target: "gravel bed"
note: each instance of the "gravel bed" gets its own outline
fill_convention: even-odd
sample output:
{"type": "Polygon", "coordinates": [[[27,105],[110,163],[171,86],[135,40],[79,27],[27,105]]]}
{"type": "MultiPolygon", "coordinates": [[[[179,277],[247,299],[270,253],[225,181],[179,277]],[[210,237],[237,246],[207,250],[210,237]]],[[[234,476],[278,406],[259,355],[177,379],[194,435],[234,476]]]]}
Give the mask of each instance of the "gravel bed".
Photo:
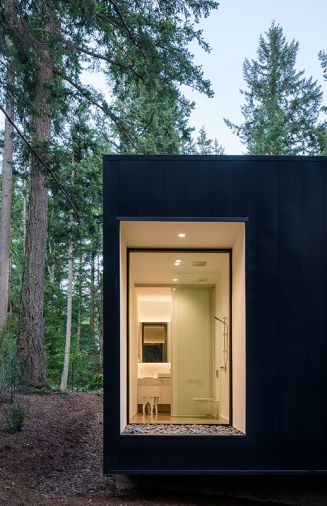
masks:
{"type": "Polygon", "coordinates": [[[122,432],[123,435],[177,435],[199,435],[206,436],[210,435],[221,436],[244,436],[244,433],[229,425],[217,425],[195,424],[170,424],[150,423],[148,424],[128,424],[122,432]]]}

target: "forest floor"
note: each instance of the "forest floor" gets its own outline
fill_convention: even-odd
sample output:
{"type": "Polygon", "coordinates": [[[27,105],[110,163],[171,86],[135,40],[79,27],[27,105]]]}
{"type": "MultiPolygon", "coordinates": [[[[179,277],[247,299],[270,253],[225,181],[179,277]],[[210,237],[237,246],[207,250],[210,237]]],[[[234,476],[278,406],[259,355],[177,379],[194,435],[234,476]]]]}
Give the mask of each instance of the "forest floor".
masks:
{"type": "MultiPolygon", "coordinates": [[[[186,505],[249,506],[253,504],[259,506],[261,502],[227,497],[194,496],[160,489],[156,491],[127,490],[117,485],[116,478],[112,476],[104,477],[102,473],[102,398],[88,393],[73,393],[71,394],[31,395],[25,402],[28,414],[22,431],[10,434],[0,429],[0,505],[42,505],[46,506],[58,504],[70,506],[99,505],[135,505],[186,505]]],[[[273,504],[266,500],[263,505],[273,504]]]]}

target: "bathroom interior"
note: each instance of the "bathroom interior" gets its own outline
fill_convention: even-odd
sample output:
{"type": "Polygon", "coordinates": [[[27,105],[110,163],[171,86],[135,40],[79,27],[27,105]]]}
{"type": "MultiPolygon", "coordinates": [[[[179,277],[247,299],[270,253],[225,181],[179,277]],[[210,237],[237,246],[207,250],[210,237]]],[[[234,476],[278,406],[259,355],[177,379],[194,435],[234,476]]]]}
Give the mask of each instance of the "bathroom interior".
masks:
{"type": "Polygon", "coordinates": [[[229,250],[188,249],[130,249],[128,258],[128,423],[136,424],[153,423],[182,424],[231,424],[231,362],[232,356],[231,343],[231,254],[229,250]]]}

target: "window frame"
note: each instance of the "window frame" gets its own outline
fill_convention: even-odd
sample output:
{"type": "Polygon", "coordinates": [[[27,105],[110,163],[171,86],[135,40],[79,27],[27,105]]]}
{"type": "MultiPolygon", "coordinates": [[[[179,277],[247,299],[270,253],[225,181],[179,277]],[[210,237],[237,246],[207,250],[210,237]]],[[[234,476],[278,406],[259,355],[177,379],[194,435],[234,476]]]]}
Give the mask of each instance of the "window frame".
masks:
{"type": "MultiPolygon", "coordinates": [[[[129,400],[130,392],[129,383],[130,385],[129,368],[130,348],[129,344],[130,338],[129,320],[130,316],[129,302],[130,284],[130,257],[133,252],[156,252],[197,253],[224,253],[229,255],[229,332],[229,347],[230,351],[229,356],[229,425],[233,426],[233,338],[232,317],[233,313],[232,306],[232,299],[233,275],[232,271],[233,261],[233,248],[151,248],[129,247],[127,245],[126,250],[126,298],[126,337],[127,341],[126,352],[127,375],[126,394],[126,420],[127,426],[130,422],[129,400]]],[[[142,332],[142,346],[143,344],[143,330],[142,332]]],[[[137,437],[137,435],[132,435],[128,437],[137,437]]],[[[194,435],[193,437],[201,437],[203,436],[194,435]]]]}

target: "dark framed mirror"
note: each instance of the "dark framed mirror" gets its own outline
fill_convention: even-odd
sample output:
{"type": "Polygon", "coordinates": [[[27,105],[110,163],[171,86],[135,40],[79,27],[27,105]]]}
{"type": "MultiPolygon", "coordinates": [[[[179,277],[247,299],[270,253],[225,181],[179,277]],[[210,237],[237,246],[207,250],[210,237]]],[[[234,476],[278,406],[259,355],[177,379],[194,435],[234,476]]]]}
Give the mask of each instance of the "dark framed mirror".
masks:
{"type": "Polygon", "coordinates": [[[167,323],[142,323],[142,362],[154,363],[155,362],[167,362],[167,323]]]}

